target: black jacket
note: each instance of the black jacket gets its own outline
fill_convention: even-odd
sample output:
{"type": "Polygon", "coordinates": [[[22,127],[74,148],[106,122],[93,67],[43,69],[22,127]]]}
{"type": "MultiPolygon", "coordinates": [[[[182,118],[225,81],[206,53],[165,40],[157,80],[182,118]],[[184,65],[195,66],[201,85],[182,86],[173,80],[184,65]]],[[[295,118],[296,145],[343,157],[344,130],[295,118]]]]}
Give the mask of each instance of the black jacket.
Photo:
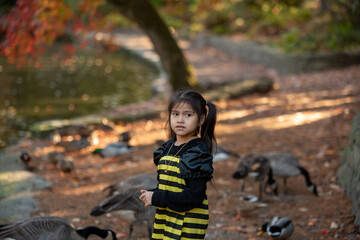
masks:
{"type": "MultiPolygon", "coordinates": [[[[200,138],[197,138],[190,141],[181,151],[178,156],[180,159],[179,165],[181,178],[185,180],[186,186],[182,192],[173,192],[156,189],[153,189],[154,193],[152,197],[152,205],[159,207],[167,207],[174,211],[182,212],[187,211],[199,206],[203,201],[206,196],[206,185],[207,181],[211,180],[214,169],[213,170],[212,162],[213,157],[209,151],[204,141],[200,138]]],[[[171,139],[165,143],[158,149],[154,153],[154,161],[155,165],[158,165],[160,159],[168,153],[169,149],[173,144],[175,140],[171,139]]],[[[176,154],[183,145],[177,146],[174,145],[168,155],[176,154]]]]}

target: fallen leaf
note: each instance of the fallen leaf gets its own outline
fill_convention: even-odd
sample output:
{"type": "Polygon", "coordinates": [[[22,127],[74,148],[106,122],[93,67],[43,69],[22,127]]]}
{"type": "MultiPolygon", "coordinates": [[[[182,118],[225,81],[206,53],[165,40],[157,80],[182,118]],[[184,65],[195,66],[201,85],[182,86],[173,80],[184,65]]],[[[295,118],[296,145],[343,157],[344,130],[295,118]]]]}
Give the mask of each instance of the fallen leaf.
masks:
{"type": "Polygon", "coordinates": [[[332,222],[330,226],[330,229],[336,229],[340,226],[335,222],[332,222]]]}
{"type": "Polygon", "coordinates": [[[321,230],[321,235],[324,235],[328,234],[328,231],[324,229],[325,230],[321,230]]]}

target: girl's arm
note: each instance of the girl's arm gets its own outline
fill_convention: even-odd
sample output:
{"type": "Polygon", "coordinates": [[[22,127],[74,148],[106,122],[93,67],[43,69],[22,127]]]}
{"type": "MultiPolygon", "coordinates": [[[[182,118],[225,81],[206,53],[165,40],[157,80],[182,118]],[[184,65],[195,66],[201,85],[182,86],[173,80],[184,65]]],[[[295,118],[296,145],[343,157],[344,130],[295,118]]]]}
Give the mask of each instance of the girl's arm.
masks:
{"type": "Polygon", "coordinates": [[[186,188],[181,192],[173,192],[161,190],[155,190],[152,196],[152,205],[159,207],[167,207],[173,211],[182,212],[187,211],[199,206],[205,198],[206,194],[206,180],[202,178],[191,179],[186,181],[186,188]]]}

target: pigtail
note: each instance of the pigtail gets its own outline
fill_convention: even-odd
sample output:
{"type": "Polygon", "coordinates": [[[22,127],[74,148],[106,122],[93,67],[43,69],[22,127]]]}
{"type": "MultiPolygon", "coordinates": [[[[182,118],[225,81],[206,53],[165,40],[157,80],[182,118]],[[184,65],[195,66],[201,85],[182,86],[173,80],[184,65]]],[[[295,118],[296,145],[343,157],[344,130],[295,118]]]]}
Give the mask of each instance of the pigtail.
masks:
{"type": "Polygon", "coordinates": [[[215,132],[216,117],[217,113],[216,107],[213,103],[209,102],[206,102],[207,112],[204,122],[201,127],[201,136],[205,141],[211,153],[213,150],[213,144],[216,144],[216,140],[214,132],[215,132]]]}

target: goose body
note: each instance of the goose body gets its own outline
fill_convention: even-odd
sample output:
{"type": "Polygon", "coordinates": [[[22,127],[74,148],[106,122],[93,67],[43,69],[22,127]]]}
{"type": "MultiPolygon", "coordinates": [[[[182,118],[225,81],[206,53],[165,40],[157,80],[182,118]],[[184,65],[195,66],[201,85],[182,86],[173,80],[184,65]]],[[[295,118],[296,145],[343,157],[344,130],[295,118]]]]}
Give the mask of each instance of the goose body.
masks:
{"type": "Polygon", "coordinates": [[[303,175],[305,179],[307,188],[314,194],[318,197],[317,189],[316,185],[311,181],[308,171],[303,167],[299,164],[298,160],[295,156],[290,153],[286,152],[269,152],[262,155],[266,158],[269,159],[271,167],[273,171],[274,176],[278,177],[283,178],[284,186],[284,192],[286,193],[287,189],[286,182],[288,177],[294,177],[299,175],[303,175]]]}
{"type": "Polygon", "coordinates": [[[147,224],[148,230],[149,238],[151,238],[152,226],[155,216],[156,208],[153,206],[146,208],[139,198],[141,194],[140,189],[152,189],[156,188],[158,182],[155,174],[139,174],[118,183],[111,185],[103,190],[109,190],[108,196],[98,205],[94,207],[91,211],[90,216],[99,216],[108,213],[113,212],[119,214],[121,218],[130,222],[129,231],[129,238],[131,238],[134,223],[135,224],[147,224]]]}
{"type": "Polygon", "coordinates": [[[91,132],[93,131],[93,127],[89,125],[71,125],[60,128],[59,128],[55,131],[63,138],[69,137],[74,137],[79,136],[84,139],[85,139],[90,136],[91,132]]]}
{"type": "Polygon", "coordinates": [[[276,216],[269,222],[264,223],[262,227],[262,232],[266,232],[268,236],[272,239],[283,240],[290,239],[288,238],[292,235],[294,230],[294,226],[290,218],[286,217],[281,217],[281,218],[276,216]]]}
{"type": "Polygon", "coordinates": [[[103,157],[114,157],[122,155],[133,152],[134,150],[134,148],[127,143],[125,142],[116,142],[108,145],[104,148],[102,149],[97,149],[92,153],[98,153],[103,157]]]}
{"type": "Polygon", "coordinates": [[[65,151],[70,152],[79,151],[90,146],[91,145],[89,141],[86,139],[81,138],[81,139],[69,141],[61,141],[57,143],[56,142],[56,146],[64,147],[65,151]]]}
{"type": "Polygon", "coordinates": [[[9,238],[19,240],[82,240],[87,239],[89,235],[94,234],[104,239],[110,239],[117,240],[116,235],[113,231],[109,230],[105,230],[98,228],[94,226],[89,226],[85,228],[81,229],[76,229],[71,226],[69,222],[65,219],[60,217],[50,216],[44,216],[40,217],[31,218],[16,222],[2,225],[0,225],[0,239],[9,238]]]}
{"type": "Polygon", "coordinates": [[[151,189],[156,188],[158,182],[157,179],[157,175],[153,173],[147,173],[143,174],[139,174],[128,178],[123,181],[110,185],[103,190],[105,191],[109,191],[108,196],[112,196],[126,191],[129,189],[151,189]]]}
{"type": "Polygon", "coordinates": [[[293,155],[289,153],[285,152],[269,152],[262,155],[270,160],[271,167],[273,168],[273,172],[275,176],[282,177],[293,177],[298,175],[301,173],[299,167],[298,169],[299,164],[298,159],[293,155]]]}

